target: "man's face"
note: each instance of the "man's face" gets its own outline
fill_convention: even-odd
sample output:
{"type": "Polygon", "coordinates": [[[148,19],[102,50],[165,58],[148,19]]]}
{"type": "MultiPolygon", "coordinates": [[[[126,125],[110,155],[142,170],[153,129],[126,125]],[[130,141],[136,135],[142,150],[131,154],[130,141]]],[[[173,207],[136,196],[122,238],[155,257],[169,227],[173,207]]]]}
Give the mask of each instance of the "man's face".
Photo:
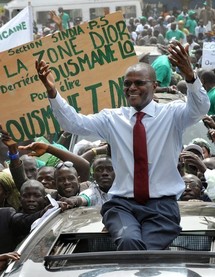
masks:
{"type": "Polygon", "coordinates": [[[41,189],[39,188],[35,185],[36,186],[28,186],[22,191],[21,196],[21,202],[23,211],[28,214],[32,214],[43,209],[45,207],[46,203],[45,196],[41,189]]]}
{"type": "Polygon", "coordinates": [[[27,178],[30,179],[36,180],[37,174],[37,167],[35,161],[32,159],[25,159],[27,160],[23,160],[24,169],[26,174],[27,178]]]}
{"type": "Polygon", "coordinates": [[[187,37],[187,41],[190,45],[193,41],[193,39],[192,35],[188,35],[187,37]]]}
{"type": "Polygon", "coordinates": [[[149,73],[147,69],[142,69],[144,70],[136,71],[131,71],[126,74],[124,82],[124,93],[127,100],[130,106],[134,107],[136,110],[140,110],[150,103],[153,98],[153,96],[157,83],[151,78],[149,73]],[[140,82],[143,81],[142,83],[140,82]]]}
{"type": "Polygon", "coordinates": [[[203,26],[203,20],[201,18],[199,21],[199,24],[202,28],[203,26]]]}
{"type": "Polygon", "coordinates": [[[62,197],[66,197],[69,198],[69,197],[77,195],[78,192],[79,194],[79,183],[77,173],[74,168],[63,167],[56,171],[55,179],[58,192],[62,197]]]}
{"type": "Polygon", "coordinates": [[[56,189],[56,186],[54,178],[54,168],[52,167],[44,167],[40,169],[37,175],[37,180],[42,183],[45,188],[50,189],[56,189]]]}
{"type": "Polygon", "coordinates": [[[58,11],[61,16],[63,13],[63,9],[59,8],[58,11]]]}
{"type": "Polygon", "coordinates": [[[100,158],[95,161],[93,169],[93,177],[99,186],[99,187],[102,191],[107,193],[112,185],[113,182],[115,177],[115,174],[113,169],[111,160],[109,158],[103,157],[105,158],[100,158]]]}
{"type": "Polygon", "coordinates": [[[172,31],[176,30],[176,25],[177,24],[173,23],[171,25],[171,30],[174,30],[172,31]]]}
{"type": "Polygon", "coordinates": [[[185,189],[182,195],[180,200],[185,201],[192,200],[190,199],[195,199],[199,200],[201,197],[202,185],[200,179],[196,176],[190,174],[188,175],[183,176],[183,179],[185,183],[185,189]]]}

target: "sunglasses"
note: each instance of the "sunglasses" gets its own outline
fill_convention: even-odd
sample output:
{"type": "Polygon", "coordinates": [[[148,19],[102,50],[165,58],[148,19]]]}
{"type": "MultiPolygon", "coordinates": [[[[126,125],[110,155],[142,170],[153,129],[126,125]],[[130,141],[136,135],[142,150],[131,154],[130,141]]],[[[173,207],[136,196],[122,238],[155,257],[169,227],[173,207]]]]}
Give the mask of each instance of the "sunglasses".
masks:
{"type": "Polygon", "coordinates": [[[154,82],[155,81],[147,80],[138,80],[132,81],[128,80],[124,80],[124,87],[128,88],[131,87],[132,83],[133,84],[137,87],[144,86],[148,83],[150,82],[154,82]]]}
{"type": "Polygon", "coordinates": [[[75,165],[73,163],[69,161],[64,161],[66,162],[59,162],[55,167],[56,169],[60,169],[64,166],[68,168],[71,168],[75,165]]]}
{"type": "Polygon", "coordinates": [[[194,183],[186,183],[185,181],[185,188],[190,187],[188,188],[194,189],[199,188],[197,189],[202,189],[202,187],[201,186],[194,183]]]}

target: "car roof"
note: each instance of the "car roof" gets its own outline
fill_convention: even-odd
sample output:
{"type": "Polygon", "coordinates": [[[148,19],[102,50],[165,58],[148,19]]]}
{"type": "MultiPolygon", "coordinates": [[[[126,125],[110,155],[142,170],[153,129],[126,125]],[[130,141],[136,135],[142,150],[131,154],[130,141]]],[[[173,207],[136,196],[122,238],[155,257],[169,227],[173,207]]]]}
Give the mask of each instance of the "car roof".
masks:
{"type": "Polygon", "coordinates": [[[13,263],[8,268],[4,276],[24,276],[38,277],[39,273],[43,277],[52,275],[59,276],[79,276],[83,277],[104,276],[120,276],[126,272],[126,276],[158,276],[175,276],[176,272],[180,276],[215,276],[215,266],[213,262],[215,255],[215,251],[199,251],[198,246],[202,239],[208,238],[210,243],[209,247],[213,246],[213,242],[215,235],[215,223],[214,219],[215,203],[203,202],[179,202],[182,220],[181,223],[183,229],[181,235],[189,239],[194,237],[197,238],[196,244],[197,248],[191,251],[184,251],[184,249],[177,249],[173,247],[169,250],[153,251],[117,251],[107,231],[105,231],[101,220],[100,207],[81,207],[69,210],[62,213],[58,210],[46,218],[43,223],[36,228],[16,250],[21,253],[21,260],[13,263]]]}

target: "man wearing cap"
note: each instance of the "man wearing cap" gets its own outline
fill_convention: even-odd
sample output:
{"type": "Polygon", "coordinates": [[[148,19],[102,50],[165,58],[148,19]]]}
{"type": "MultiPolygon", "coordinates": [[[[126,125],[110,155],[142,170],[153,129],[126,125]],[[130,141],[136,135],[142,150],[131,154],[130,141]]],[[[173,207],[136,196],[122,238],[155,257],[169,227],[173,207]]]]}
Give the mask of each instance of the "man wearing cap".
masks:
{"type": "Polygon", "coordinates": [[[190,162],[190,157],[192,157],[192,161],[194,159],[199,159],[197,160],[202,161],[203,159],[203,152],[201,147],[195,144],[191,143],[189,145],[185,146],[181,153],[179,158],[178,169],[182,177],[183,176],[187,174],[192,174],[197,175],[198,171],[198,167],[195,164],[191,163],[190,162]]]}
{"type": "Polygon", "coordinates": [[[196,12],[192,10],[191,10],[188,12],[189,16],[188,20],[186,22],[185,26],[191,34],[195,35],[195,29],[197,26],[197,22],[195,18],[196,14],[196,12]]]}
{"type": "Polygon", "coordinates": [[[43,35],[44,37],[50,35],[51,33],[51,29],[49,27],[45,27],[43,30],[43,35]]]}
{"type": "Polygon", "coordinates": [[[182,12],[177,16],[176,21],[183,20],[183,21],[185,24],[188,18],[188,10],[187,6],[184,6],[182,12]]]}
{"type": "Polygon", "coordinates": [[[138,24],[135,31],[137,34],[138,35],[140,35],[142,32],[144,28],[144,26],[145,26],[147,21],[145,16],[141,16],[140,19],[140,24],[138,24]]]}
{"type": "Polygon", "coordinates": [[[211,8],[210,5],[208,5],[206,1],[203,4],[203,8],[200,13],[199,18],[201,20],[203,20],[203,25],[205,25],[208,33],[209,32],[212,30],[212,27],[215,22],[215,13],[214,9],[211,8]]]}
{"type": "Polygon", "coordinates": [[[70,18],[68,14],[64,12],[63,8],[61,6],[58,10],[60,16],[62,20],[62,25],[64,30],[69,29],[70,27],[70,18]]]}
{"type": "Polygon", "coordinates": [[[168,32],[167,30],[166,37],[166,38],[168,41],[169,43],[172,40],[177,40],[182,43],[183,43],[185,36],[185,34],[180,30],[175,27],[177,27],[177,23],[176,22],[172,22],[171,25],[170,29],[171,28],[168,32]]]}
{"type": "Polygon", "coordinates": [[[202,149],[199,145],[192,143],[188,145],[184,148],[183,152],[184,151],[189,151],[195,154],[201,159],[203,159],[203,151],[202,149]]]}
{"type": "Polygon", "coordinates": [[[211,156],[211,147],[210,145],[205,139],[201,138],[197,138],[193,139],[191,143],[195,144],[201,147],[203,152],[203,155],[204,159],[212,157],[211,156]]]}
{"type": "Polygon", "coordinates": [[[178,23],[178,29],[183,32],[186,36],[189,34],[189,31],[184,27],[185,23],[183,20],[179,20],[178,23]]]}

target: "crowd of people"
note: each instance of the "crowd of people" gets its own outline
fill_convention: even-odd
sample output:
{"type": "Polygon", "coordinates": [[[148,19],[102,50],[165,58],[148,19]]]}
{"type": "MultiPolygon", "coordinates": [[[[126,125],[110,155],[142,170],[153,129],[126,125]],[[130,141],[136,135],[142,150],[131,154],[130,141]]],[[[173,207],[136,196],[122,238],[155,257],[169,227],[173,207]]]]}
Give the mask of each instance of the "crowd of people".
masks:
{"type": "MultiPolygon", "coordinates": [[[[161,54],[168,54],[168,48],[170,43],[175,40],[179,41],[182,44],[189,55],[194,70],[202,68],[202,62],[203,46],[204,42],[215,42],[215,10],[206,2],[204,2],[201,8],[189,10],[186,6],[181,10],[173,9],[175,10],[169,11],[164,9],[161,13],[154,16],[142,16],[139,18],[130,18],[127,26],[134,45],[141,46],[157,46],[161,54]]],[[[171,73],[169,69],[170,65],[167,58],[159,58],[163,61],[156,62],[163,65],[165,62],[166,71],[165,82],[170,83],[171,73]]],[[[145,53],[144,60],[145,62],[150,53],[145,53]]],[[[173,85],[177,85],[178,80],[172,80],[173,85]]],[[[174,77],[179,77],[175,73],[174,77]]],[[[162,69],[160,74],[164,73],[162,69]]]]}
{"type": "Polygon", "coordinates": [[[187,35],[192,35],[193,40],[202,46],[203,42],[211,41],[215,41],[215,10],[206,2],[204,2],[202,8],[194,9],[189,9],[185,6],[181,11],[176,9],[171,11],[166,10],[155,16],[142,16],[139,18],[130,18],[129,21],[128,28],[131,34],[131,37],[135,45],[149,45],[153,44],[156,45],[157,43],[165,45],[169,43],[171,40],[175,39],[179,41],[183,44],[187,44],[187,35]]]}
{"type": "MultiPolygon", "coordinates": [[[[139,59],[139,63],[128,68],[124,77],[124,94],[130,106],[113,109],[105,109],[96,114],[86,116],[76,112],[58,93],[49,64],[44,61],[36,62],[36,69],[39,77],[46,89],[54,115],[64,130],[56,143],[34,142],[22,147],[12,139],[7,131],[0,127],[1,141],[8,149],[8,162],[0,167],[0,233],[1,237],[0,246],[0,268],[4,269],[10,259],[19,259],[19,253],[13,252],[17,246],[30,231],[33,222],[44,214],[51,206],[50,197],[56,200],[62,210],[83,206],[100,206],[103,222],[119,250],[139,250],[166,249],[181,232],[178,201],[215,201],[215,156],[212,152],[210,143],[202,138],[195,138],[187,145],[182,145],[182,136],[186,128],[202,120],[206,128],[211,144],[215,142],[215,71],[201,69],[200,55],[195,61],[193,54],[202,51],[202,42],[215,39],[215,13],[210,7],[210,24],[206,23],[203,10],[209,9],[207,4],[195,20],[196,12],[184,9],[181,13],[161,15],[157,18],[130,19],[128,27],[134,44],[139,45],[159,44],[162,54],[150,65],[144,54],[139,59]],[[67,147],[72,134],[84,134],[95,134],[102,140],[98,143],[88,142],[81,146],[75,154],[67,147]],[[160,103],[156,95],[158,93],[182,93],[184,100],[160,103]],[[142,139],[141,146],[135,135],[134,128],[142,139]],[[135,187],[142,182],[144,189],[143,193],[135,187]],[[47,153],[47,159],[42,161],[39,157],[47,153]],[[143,140],[146,144],[143,148],[143,140]]],[[[59,22],[59,17],[52,13],[52,19],[65,30],[66,15],[59,22]]]]}

